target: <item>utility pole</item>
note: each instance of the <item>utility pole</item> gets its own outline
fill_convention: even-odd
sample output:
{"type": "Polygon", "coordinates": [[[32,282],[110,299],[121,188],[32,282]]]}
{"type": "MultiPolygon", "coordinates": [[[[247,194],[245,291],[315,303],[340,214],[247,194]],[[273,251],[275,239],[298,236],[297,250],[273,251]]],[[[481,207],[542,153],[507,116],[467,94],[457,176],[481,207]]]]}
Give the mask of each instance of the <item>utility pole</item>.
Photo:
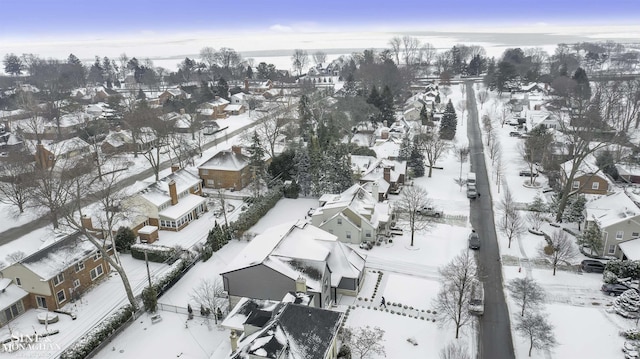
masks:
{"type": "Polygon", "coordinates": [[[150,273],[149,266],[147,250],[145,248],[144,253],[146,266],[148,279],[149,285],[150,288],[152,286],[150,273]]]}

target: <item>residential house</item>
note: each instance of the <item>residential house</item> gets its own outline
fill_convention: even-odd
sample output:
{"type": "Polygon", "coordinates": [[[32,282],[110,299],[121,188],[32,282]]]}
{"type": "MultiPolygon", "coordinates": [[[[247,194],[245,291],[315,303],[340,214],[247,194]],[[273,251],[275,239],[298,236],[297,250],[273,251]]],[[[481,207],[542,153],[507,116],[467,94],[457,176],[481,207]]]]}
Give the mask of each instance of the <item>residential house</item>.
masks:
{"type": "Polygon", "coordinates": [[[76,163],[83,160],[93,159],[95,155],[95,151],[92,146],[77,136],[73,138],[53,143],[38,143],[34,146],[29,146],[31,152],[35,157],[36,164],[42,168],[50,169],[58,162],[62,161],[76,163]]]}
{"type": "MultiPolygon", "coordinates": [[[[574,177],[572,185],[572,190],[577,191],[577,193],[588,194],[604,195],[609,193],[612,187],[612,184],[608,177],[594,164],[592,157],[586,157],[581,163],[574,177]]],[[[560,180],[563,187],[565,185],[572,170],[573,166],[572,159],[561,164],[561,175],[560,180]]]]}
{"type": "Polygon", "coordinates": [[[619,176],[624,182],[638,184],[640,183],[640,165],[632,163],[616,163],[615,166],[619,176]]]}
{"type": "Polygon", "coordinates": [[[359,164],[355,165],[360,184],[379,201],[385,200],[390,192],[396,192],[405,182],[407,168],[406,161],[399,161],[384,159],[379,159],[369,156],[361,156],[351,155],[352,168],[357,161],[359,164]]]}
{"type": "Polygon", "coordinates": [[[267,79],[268,80],[256,80],[244,79],[244,92],[254,94],[261,94],[273,88],[273,84],[271,80],[267,79]]]}
{"type": "Polygon", "coordinates": [[[181,100],[189,98],[189,94],[179,88],[171,88],[166,90],[158,96],[158,102],[161,106],[162,105],[168,101],[171,100],[181,100]]]}
{"type": "Polygon", "coordinates": [[[185,227],[192,221],[198,219],[207,209],[206,200],[202,195],[201,180],[195,175],[184,169],[171,168],[174,172],[156,182],[151,184],[139,193],[128,200],[125,206],[136,213],[132,216],[130,225],[134,232],[147,225],[155,226],[161,229],[175,231],[179,231],[185,227]]]}
{"type": "Polygon", "coordinates": [[[251,97],[243,92],[239,92],[230,96],[230,104],[233,105],[241,105],[248,109],[249,106],[249,98],[251,97]]]}
{"type": "Polygon", "coordinates": [[[71,91],[71,97],[76,100],[93,103],[100,102],[106,102],[111,94],[114,94],[115,92],[106,88],[102,86],[88,86],[81,88],[75,89],[71,91]]]}
{"type": "Polygon", "coordinates": [[[240,190],[246,187],[252,181],[251,171],[249,167],[250,157],[242,152],[242,147],[238,146],[233,146],[228,150],[224,150],[219,152],[198,167],[199,175],[204,184],[204,187],[218,189],[218,188],[240,190]]]}
{"type": "Polygon", "coordinates": [[[586,203],[584,213],[584,229],[594,225],[598,226],[602,233],[603,248],[601,253],[597,255],[612,256],[623,259],[630,258],[636,260],[640,260],[640,221],[640,210],[637,205],[625,192],[621,191],[600,198],[586,203]]]}
{"type": "Polygon", "coordinates": [[[356,296],[363,282],[365,259],[351,248],[340,242],[336,236],[318,228],[302,220],[272,227],[254,238],[227,266],[222,273],[224,288],[229,294],[230,307],[235,306],[242,297],[261,299],[280,300],[290,291],[303,292],[313,295],[313,306],[327,308],[341,295],[356,296]]]}
{"type": "Polygon", "coordinates": [[[225,111],[225,107],[229,104],[229,101],[225,99],[218,96],[215,96],[214,100],[202,104],[198,110],[199,115],[204,119],[212,120],[228,118],[229,114],[225,111]]]}
{"type": "Polygon", "coordinates": [[[239,115],[245,112],[245,108],[243,105],[239,104],[230,104],[225,107],[225,112],[229,115],[230,115],[234,116],[239,115]]]}
{"type": "Polygon", "coordinates": [[[317,227],[337,236],[339,240],[345,243],[357,244],[366,241],[373,242],[388,232],[389,226],[390,207],[388,202],[378,202],[378,196],[373,195],[359,184],[355,184],[341,194],[323,194],[319,200],[319,207],[315,209],[311,215],[312,224],[317,227]]]}
{"type": "Polygon", "coordinates": [[[230,359],[252,359],[269,358],[292,359],[337,359],[337,339],[340,327],[344,319],[344,313],[292,303],[280,303],[269,313],[271,317],[264,315],[259,317],[257,323],[249,319],[245,322],[244,331],[239,339],[233,330],[230,337],[231,350],[230,359]]]}
{"type": "Polygon", "coordinates": [[[402,139],[392,136],[387,139],[380,139],[376,140],[372,148],[376,154],[376,158],[383,158],[393,160],[397,159],[399,156],[402,139]]]}
{"type": "Polygon", "coordinates": [[[26,305],[27,308],[42,308],[50,310],[60,309],[66,304],[75,299],[97,281],[106,277],[110,270],[110,266],[97,249],[80,231],[54,241],[36,252],[5,268],[0,271],[1,277],[11,279],[15,285],[29,293],[26,305]]]}
{"type": "Polygon", "coordinates": [[[145,152],[154,147],[157,142],[157,139],[152,129],[147,127],[141,128],[135,142],[132,136],[131,131],[127,130],[123,130],[118,126],[114,131],[110,131],[101,144],[101,148],[102,152],[107,154],[122,153],[132,153],[137,149],[138,152],[145,152]]]}
{"type": "Polygon", "coordinates": [[[14,283],[11,278],[0,278],[0,327],[5,325],[17,317],[23,314],[29,307],[28,297],[29,293],[14,283]]]}

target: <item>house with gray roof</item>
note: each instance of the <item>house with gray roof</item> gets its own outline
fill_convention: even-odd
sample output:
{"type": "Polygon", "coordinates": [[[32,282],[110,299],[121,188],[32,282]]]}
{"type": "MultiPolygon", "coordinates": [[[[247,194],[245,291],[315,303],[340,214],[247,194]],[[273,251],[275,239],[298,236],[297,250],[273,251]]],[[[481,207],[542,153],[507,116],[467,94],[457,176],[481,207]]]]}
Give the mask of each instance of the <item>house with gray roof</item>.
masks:
{"type": "Polygon", "coordinates": [[[313,305],[317,307],[329,307],[341,295],[356,295],[363,282],[365,259],[354,250],[338,241],[337,237],[316,227],[305,221],[300,220],[273,227],[253,239],[227,266],[222,273],[224,287],[229,295],[230,307],[235,306],[242,297],[269,300],[281,300],[289,291],[304,292],[313,296],[313,305]]]}

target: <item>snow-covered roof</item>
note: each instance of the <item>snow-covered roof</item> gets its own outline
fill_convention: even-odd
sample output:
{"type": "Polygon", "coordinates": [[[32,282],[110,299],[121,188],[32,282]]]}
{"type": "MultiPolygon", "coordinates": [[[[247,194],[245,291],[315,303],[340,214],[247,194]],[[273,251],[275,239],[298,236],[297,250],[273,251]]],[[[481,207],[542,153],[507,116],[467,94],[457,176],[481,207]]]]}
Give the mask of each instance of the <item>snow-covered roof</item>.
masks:
{"type": "Polygon", "coordinates": [[[29,294],[25,290],[12,283],[11,279],[7,278],[2,278],[0,281],[0,286],[3,290],[0,290],[0,311],[3,311],[21,299],[27,296],[29,294]]]}
{"type": "Polygon", "coordinates": [[[300,220],[273,227],[254,238],[248,246],[229,263],[222,273],[226,273],[257,265],[262,264],[294,280],[300,277],[305,278],[307,287],[313,291],[320,291],[322,275],[328,265],[331,275],[331,282],[333,286],[337,286],[343,277],[357,278],[364,267],[364,259],[349,247],[338,241],[336,236],[312,225],[305,221],[300,220]]]}
{"type": "Polygon", "coordinates": [[[275,310],[280,303],[279,301],[256,299],[244,297],[239,300],[239,301],[233,308],[221,324],[225,328],[239,332],[245,331],[243,325],[249,316],[256,311],[271,312],[275,310]]]}
{"type": "Polygon", "coordinates": [[[249,164],[249,159],[246,155],[242,154],[235,153],[232,149],[220,151],[197,168],[201,169],[214,170],[237,171],[241,170],[249,164]]]}
{"type": "Polygon", "coordinates": [[[630,163],[618,163],[614,165],[620,176],[640,176],[640,165],[638,165],[630,163]]]}
{"type": "Polygon", "coordinates": [[[635,239],[631,240],[618,244],[618,246],[624,253],[628,260],[634,260],[632,261],[640,260],[640,238],[635,239]]]}
{"type": "Polygon", "coordinates": [[[263,328],[248,336],[241,338],[238,344],[238,350],[232,355],[232,359],[249,359],[259,357],[285,359],[322,359],[326,358],[333,345],[335,337],[342,322],[344,314],[340,312],[290,303],[286,303],[277,309],[274,316],[263,328]]]}
{"type": "Polygon", "coordinates": [[[77,262],[86,258],[97,251],[97,249],[81,232],[77,232],[61,239],[46,247],[42,248],[33,254],[25,258],[18,262],[38,276],[45,280],[49,280],[77,262]]]}
{"type": "Polygon", "coordinates": [[[178,195],[199,184],[201,180],[195,175],[184,169],[181,169],[172,173],[156,182],[152,183],[145,189],[141,191],[141,196],[148,201],[157,206],[159,206],[170,200],[169,187],[169,183],[173,180],[176,184],[176,191],[178,195]]]}
{"type": "Polygon", "coordinates": [[[625,193],[621,191],[621,192],[614,193],[589,202],[585,205],[586,219],[589,221],[595,220],[602,229],[621,222],[626,221],[635,217],[640,216],[640,210],[631,198],[625,193]]]}
{"type": "Polygon", "coordinates": [[[177,220],[183,216],[191,212],[203,203],[206,202],[206,198],[197,195],[191,194],[187,194],[186,196],[180,197],[177,204],[168,207],[159,213],[160,217],[169,219],[173,220],[177,220]]]}
{"type": "Polygon", "coordinates": [[[372,149],[376,152],[376,158],[396,158],[399,156],[400,148],[400,143],[396,142],[394,138],[390,138],[386,140],[376,141],[376,142],[372,149]]]}
{"type": "Polygon", "coordinates": [[[228,112],[240,111],[242,109],[243,105],[239,104],[235,104],[231,105],[227,105],[224,110],[228,112]]]}
{"type": "MultiPolygon", "coordinates": [[[[576,178],[586,175],[589,176],[596,176],[606,180],[608,180],[604,174],[595,164],[595,160],[593,156],[589,156],[582,160],[576,173],[575,179],[576,178]]],[[[560,165],[562,170],[565,174],[568,177],[572,170],[574,161],[570,160],[565,162],[560,165]]]]}
{"type": "Polygon", "coordinates": [[[325,209],[336,209],[339,211],[329,218],[322,218],[324,223],[345,211],[349,211],[360,217],[361,221],[369,223],[373,228],[377,228],[380,222],[388,222],[389,203],[379,203],[378,198],[374,198],[370,192],[365,189],[362,185],[355,184],[340,194],[336,195],[323,195],[318,201],[323,205],[314,211],[313,216],[323,216],[325,209]]]}

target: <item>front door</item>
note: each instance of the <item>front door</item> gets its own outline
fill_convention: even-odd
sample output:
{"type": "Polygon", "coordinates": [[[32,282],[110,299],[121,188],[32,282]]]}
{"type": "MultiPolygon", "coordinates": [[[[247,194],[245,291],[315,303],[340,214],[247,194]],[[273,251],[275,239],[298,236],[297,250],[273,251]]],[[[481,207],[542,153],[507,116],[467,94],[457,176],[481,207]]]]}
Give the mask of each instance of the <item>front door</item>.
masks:
{"type": "Polygon", "coordinates": [[[38,308],[48,309],[47,308],[46,298],[40,296],[36,296],[36,300],[38,308]]]}

